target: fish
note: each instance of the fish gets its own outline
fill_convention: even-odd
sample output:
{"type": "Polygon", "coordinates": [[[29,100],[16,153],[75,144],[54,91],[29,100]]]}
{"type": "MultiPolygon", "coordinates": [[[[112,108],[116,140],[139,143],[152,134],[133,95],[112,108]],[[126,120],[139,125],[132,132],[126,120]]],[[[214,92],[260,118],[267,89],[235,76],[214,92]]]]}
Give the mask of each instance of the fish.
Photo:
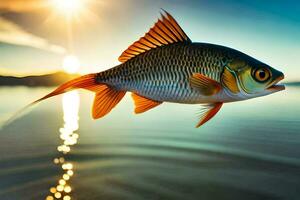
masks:
{"type": "Polygon", "coordinates": [[[277,83],[284,79],[284,74],[268,65],[246,54],[232,48],[214,44],[193,42],[179,25],[171,14],[163,9],[161,16],[151,29],[142,37],[127,48],[118,59],[121,63],[113,68],[97,73],[88,74],[74,79],[63,84],[52,92],[32,103],[29,106],[33,105],[41,101],[60,94],[76,89],[85,89],[94,92],[95,96],[92,109],[92,116],[95,120],[101,118],[108,114],[122,99],[127,92],[131,92],[135,107],[134,112],[140,114],[155,108],[165,102],[185,104],[198,104],[202,106],[198,122],[196,127],[200,127],[214,117],[225,103],[240,101],[267,95],[284,90],[284,85],[277,83]]]}

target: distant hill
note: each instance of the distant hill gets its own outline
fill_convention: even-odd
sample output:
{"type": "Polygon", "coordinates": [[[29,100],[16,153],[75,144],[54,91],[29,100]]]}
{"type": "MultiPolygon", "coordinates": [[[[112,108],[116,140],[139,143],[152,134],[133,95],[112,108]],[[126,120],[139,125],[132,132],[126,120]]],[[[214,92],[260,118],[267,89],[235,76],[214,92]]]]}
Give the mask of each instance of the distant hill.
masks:
{"type": "Polygon", "coordinates": [[[6,76],[0,76],[0,86],[27,86],[31,87],[40,86],[56,86],[61,84],[67,81],[79,76],[78,74],[69,74],[62,72],[55,72],[57,73],[43,75],[29,76],[22,77],[6,76]]]}

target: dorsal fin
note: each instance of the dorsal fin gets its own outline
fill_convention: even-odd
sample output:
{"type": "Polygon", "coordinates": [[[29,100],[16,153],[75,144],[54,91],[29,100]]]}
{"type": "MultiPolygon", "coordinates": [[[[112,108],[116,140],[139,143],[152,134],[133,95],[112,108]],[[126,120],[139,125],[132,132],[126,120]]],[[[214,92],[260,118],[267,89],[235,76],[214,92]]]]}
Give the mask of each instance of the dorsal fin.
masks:
{"type": "Polygon", "coordinates": [[[164,10],[163,9],[163,13],[161,13],[161,19],[159,19],[151,29],[146,33],[144,37],[142,37],[137,41],[135,42],[124,51],[121,55],[118,60],[121,62],[125,62],[138,55],[154,48],[174,43],[181,42],[192,42],[189,38],[181,28],[176,21],[169,13],[164,10]]]}

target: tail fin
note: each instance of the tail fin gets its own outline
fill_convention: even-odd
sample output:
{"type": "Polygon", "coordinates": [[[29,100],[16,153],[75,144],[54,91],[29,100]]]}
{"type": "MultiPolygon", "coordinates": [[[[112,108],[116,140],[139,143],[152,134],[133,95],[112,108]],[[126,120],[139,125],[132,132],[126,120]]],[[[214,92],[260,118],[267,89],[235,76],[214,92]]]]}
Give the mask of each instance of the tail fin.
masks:
{"type": "Polygon", "coordinates": [[[38,103],[51,97],[59,95],[75,89],[81,89],[79,88],[86,89],[92,91],[96,93],[93,106],[92,115],[95,120],[102,117],[109,113],[120,101],[123,97],[127,91],[119,91],[112,88],[104,84],[97,84],[95,78],[97,74],[89,74],[74,79],[67,82],[63,84],[50,93],[26,106],[15,114],[8,120],[2,125],[2,127],[8,124],[18,117],[22,113],[30,107],[38,103]]]}
{"type": "Polygon", "coordinates": [[[59,95],[72,90],[81,88],[83,89],[87,89],[93,91],[93,90],[97,85],[95,79],[95,74],[88,74],[74,79],[67,82],[61,85],[53,91],[52,92],[37,100],[33,102],[27,106],[25,108],[29,107],[41,101],[49,98],[55,96],[59,95]]]}

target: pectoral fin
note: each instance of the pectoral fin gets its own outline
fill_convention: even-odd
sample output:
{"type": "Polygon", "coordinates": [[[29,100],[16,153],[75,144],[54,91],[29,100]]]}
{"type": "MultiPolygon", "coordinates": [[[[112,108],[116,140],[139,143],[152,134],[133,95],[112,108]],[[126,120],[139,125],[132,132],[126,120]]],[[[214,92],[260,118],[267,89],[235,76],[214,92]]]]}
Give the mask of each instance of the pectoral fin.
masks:
{"type": "Polygon", "coordinates": [[[213,95],[217,93],[221,90],[221,84],[216,81],[199,73],[195,73],[191,78],[190,76],[190,83],[192,87],[198,90],[204,95],[209,96],[213,95]]]}
{"type": "Polygon", "coordinates": [[[161,104],[162,102],[157,101],[146,98],[134,93],[132,93],[132,97],[134,101],[135,107],[134,113],[135,112],[137,114],[145,112],[161,104]]]}
{"type": "Polygon", "coordinates": [[[215,116],[216,114],[221,108],[223,104],[224,103],[218,102],[220,103],[209,104],[204,107],[203,108],[200,113],[200,120],[198,124],[196,125],[196,129],[197,128],[201,126],[215,116]]]}

